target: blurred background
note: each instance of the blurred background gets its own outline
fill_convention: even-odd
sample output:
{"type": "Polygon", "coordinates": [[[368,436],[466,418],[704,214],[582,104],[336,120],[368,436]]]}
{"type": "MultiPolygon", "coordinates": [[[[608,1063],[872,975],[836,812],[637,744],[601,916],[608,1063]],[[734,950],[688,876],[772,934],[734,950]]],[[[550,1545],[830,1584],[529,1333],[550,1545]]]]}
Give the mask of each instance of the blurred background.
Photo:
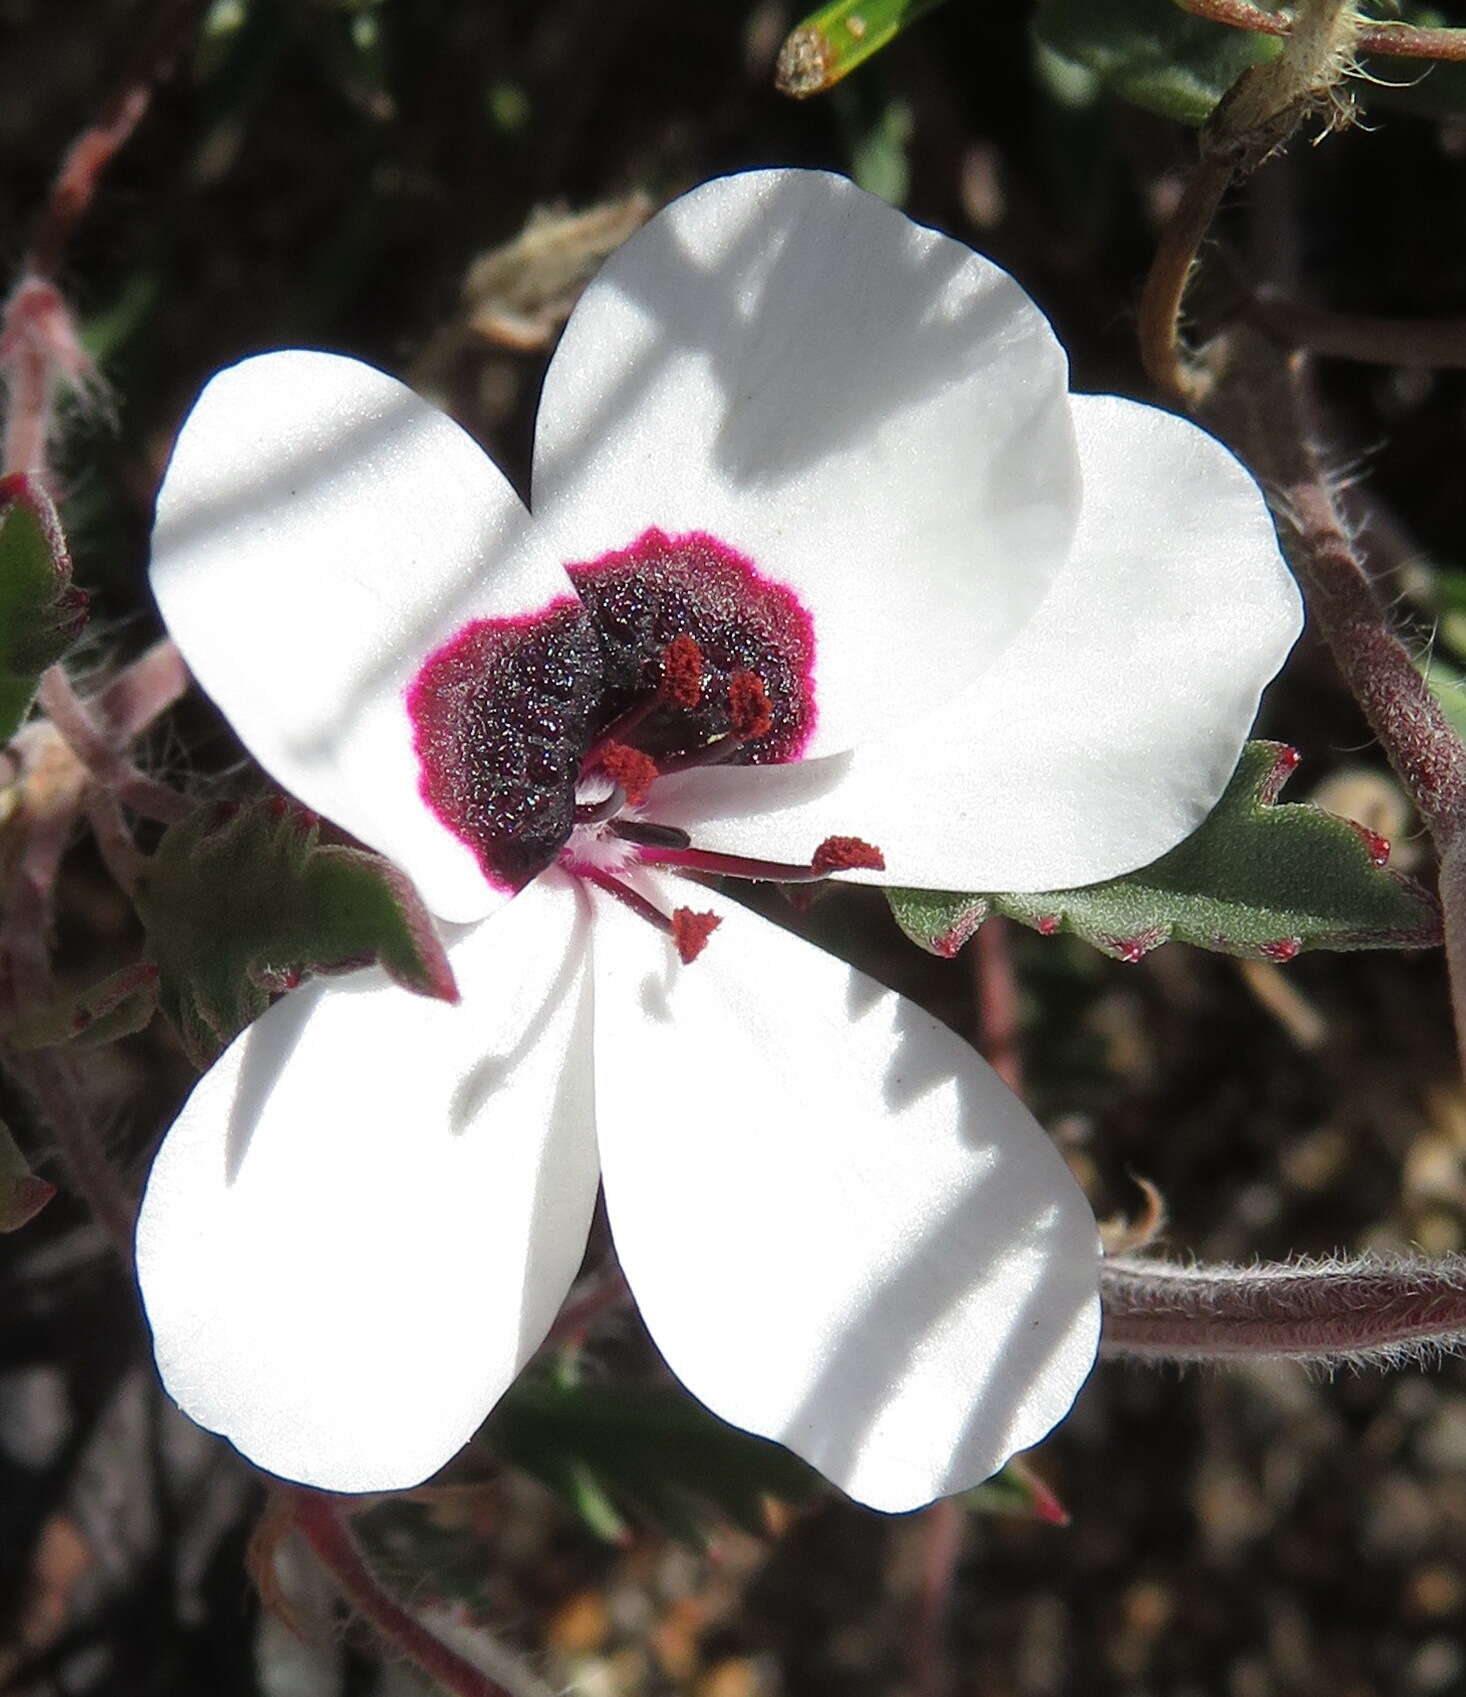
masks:
{"type": "MultiPolygon", "coordinates": [[[[1053,318],[1081,388],[1148,395],[1135,348],[1136,303],[1156,234],[1196,148],[1165,75],[1179,15],[1167,1],[949,0],[831,93],[798,103],[775,91],[773,65],[798,8],[756,0],[214,0],[70,246],[61,280],[106,383],[69,413],[56,455],[78,579],[95,597],[83,670],[137,654],[158,634],[144,579],[151,499],[178,420],[212,370],[260,348],[303,344],[352,352],[400,374],[451,408],[524,488],[538,385],[566,312],[602,257],[659,204],[712,174],[791,163],[836,169],[1003,263],[1053,318]]],[[[1031,1467],[1069,1519],[1022,1477],[950,1513],[889,1519],[855,1508],[759,1447],[730,1441],[670,1385],[629,1310],[613,1305],[529,1381],[431,1495],[374,1509],[362,1529],[382,1572],[415,1606],[486,1624],[557,1689],[594,1696],[795,1697],[1453,1693],[1466,1690],[1466,1377],[1460,1365],[1317,1381],[1282,1365],[1184,1375],[1105,1364],[1031,1467]]],[[[1283,968],[1167,946],[1134,966],[1005,924],[951,963],[923,956],[900,936],[878,896],[846,889],[786,919],[1022,1066],[1026,1097],[1073,1161],[1102,1217],[1142,1211],[1141,1177],[1165,1196],[1167,1248],[1213,1260],[1378,1247],[1460,1250],[1466,1225],[1466,1115],[1439,960],[1428,954],[1310,955],[1283,968]],[[1012,974],[1016,1030],[984,1025],[982,991],[1012,974]]],[[[422,1689],[356,1629],[342,1631],[303,1551],[283,1545],[262,1599],[245,1561],[266,1497],[257,1475],[163,1406],[129,1275],[65,1193],[24,1231],[0,1239],[0,1692],[12,1697],[371,1697],[422,1689]]],[[[1209,264],[1206,310],[1236,313],[1269,288],[1306,307],[1385,317],[1466,315],[1466,70],[1395,64],[1391,86],[1361,86],[1362,122],[1270,162],[1225,208],[1209,264]]],[[[1331,461],[1350,482],[1364,546],[1440,679],[1466,663],[1466,376],[1331,358],[1319,364],[1331,461]]],[[[116,0],[0,0],[0,256],[15,267],[62,153],[108,92],[150,9],[116,0]]],[[[1304,755],[1293,788],[1388,835],[1399,867],[1429,875],[1428,850],[1321,646],[1306,638],[1267,700],[1260,729],[1304,755]]],[[[159,1021],[88,1059],[86,1082],[123,1172],[136,1180],[192,1074],[159,1021]]],[[[58,961],[84,977],[136,954],[135,919],[85,842],[66,861],[58,961]]],[[[251,795],[258,786],[220,723],[195,699],[153,734],[149,763],[203,794],[251,795]]],[[[47,1171],[45,1131],[8,1091],[2,1115],[47,1171]]],[[[1247,40],[1204,25],[1206,53],[1236,74],[1247,40]]]]}

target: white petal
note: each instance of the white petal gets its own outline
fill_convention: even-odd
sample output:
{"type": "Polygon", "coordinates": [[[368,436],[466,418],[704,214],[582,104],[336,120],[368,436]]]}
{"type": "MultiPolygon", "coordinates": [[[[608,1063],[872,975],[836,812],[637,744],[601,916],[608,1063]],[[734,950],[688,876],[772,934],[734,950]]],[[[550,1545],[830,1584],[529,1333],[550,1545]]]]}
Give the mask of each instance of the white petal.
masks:
{"type": "Polygon", "coordinates": [[[590,560],[655,526],[669,533],[710,532],[798,596],[814,621],[817,724],[808,752],[834,751],[955,693],[1001,651],[1034,609],[1063,560],[1077,512],[1078,475],[1067,408],[1065,358],[1045,319],[1007,274],[958,243],[926,229],[843,179],[811,171],[763,171],[713,181],[672,204],[610,258],[575,309],[547,375],[537,430],[533,509],[556,528],[568,560],[590,560]]]}
{"type": "Polygon", "coordinates": [[[976,687],[918,726],[848,755],[783,767],[706,770],[664,780],[653,791],[647,812],[690,829],[701,847],[801,861],[829,834],[853,834],[881,847],[886,873],[854,875],[861,881],[983,892],[1059,889],[1095,882],[1151,863],[1192,832],[1215,804],[1235,767],[1264,687],[1283,662],[1301,627],[1302,609],[1258,485],[1228,450],[1187,420],[1117,397],[1073,397],[1085,478],[1085,504],[1073,555],[1040,612],[976,687]]]}
{"type": "Polygon", "coordinates": [[[677,898],[724,916],[698,960],[681,967],[661,934],[598,893],[595,930],[597,1111],[606,1199],[619,1256],[653,1337],[686,1386],[728,1421],[787,1444],[861,1502],[900,1512],[977,1483],[1046,1433],[1066,1412],[1093,1361],[1099,1324],[1095,1222],[1073,1178],[1039,1127],[975,1052],[922,1011],[829,956],[705,890],[681,885],[677,898]]]}
{"type": "Polygon", "coordinates": [[[203,1078],[159,1150],[144,1199],[138,1233],[139,1278],[165,1388],[197,1422],[226,1436],[263,1469],[336,1491],[388,1490],[415,1485],[455,1454],[544,1337],[582,1257],[597,1186],[590,1079],[591,1002],[584,903],[563,875],[549,873],[449,951],[463,999],[456,1008],[404,992],[375,970],[310,985],[273,1006],[203,1078]]]}
{"type": "Polygon", "coordinates": [[[563,571],[535,545],[523,505],[496,467],[458,426],[395,380],[352,359],[290,350],[246,360],[213,378],[183,426],[159,496],[151,578],[164,619],[193,671],[255,757],[279,784],[404,867],[440,918],[467,921],[483,916],[498,900],[469,849],[445,828],[423,801],[403,690],[426,656],[469,618],[517,616],[539,610],[570,593],[563,571]]]}

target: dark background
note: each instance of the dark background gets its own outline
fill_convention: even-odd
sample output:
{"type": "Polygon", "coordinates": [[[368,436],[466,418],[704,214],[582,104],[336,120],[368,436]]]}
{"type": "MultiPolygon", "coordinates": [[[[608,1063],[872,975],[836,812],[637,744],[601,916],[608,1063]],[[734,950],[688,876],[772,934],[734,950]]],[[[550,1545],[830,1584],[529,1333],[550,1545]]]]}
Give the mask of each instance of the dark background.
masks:
{"type": "MultiPolygon", "coordinates": [[[[99,669],[157,634],[143,584],[151,496],[176,422],[210,371],[257,348],[307,343],[356,353],[431,387],[523,483],[536,394],[554,329],[513,348],[463,327],[462,290],[476,259],[518,237],[537,207],[584,209],[643,191],[655,205],[718,171],[778,162],[850,170],[1011,269],[1053,317],[1081,387],[1147,395],[1133,344],[1136,302],[1157,226],[1196,144],[1181,126],[1110,99],[1066,108],[1035,73],[1026,5],[952,0],[832,95],[797,105],[773,91],[771,63],[794,9],[750,0],[380,0],[216,3],[72,242],[61,281],[99,358],[106,389],[70,413],[57,456],[78,572],[99,612],[83,660],[99,669]]],[[[626,1548],[608,1548],[537,1487],[486,1462],[487,1490],[436,1523],[404,1575],[413,1594],[463,1597],[558,1686],[594,1694],[689,1691],[700,1697],[865,1697],[914,1687],[977,1694],[1440,1693],[1466,1690],[1466,1378],[1455,1365],[1318,1382],[1281,1366],[1188,1375],[1104,1365],[1036,1463],[1073,1515],[1069,1528],[973,1515],[935,1672],[911,1648],[931,1525],[882,1519],[825,1496],[760,1540],[717,1528],[700,1554],[640,1521],[626,1548]]],[[[1104,960],[1073,941],[1007,933],[1020,984],[1028,1097],[1074,1159],[1101,1214],[1139,1208],[1132,1172],[1161,1186],[1176,1252],[1243,1259],[1372,1247],[1459,1250],[1466,1218],[1466,1118],[1438,961],[1425,955],[1310,956],[1280,971],[1169,947],[1135,967],[1104,960]]],[[[129,1279],[65,1195],[0,1254],[0,1693],[176,1694],[407,1691],[409,1676],[321,1629],[305,1651],[263,1618],[243,1562],[263,1493],[235,1459],[161,1408],[129,1279]]],[[[1387,99],[1317,148],[1301,140],[1227,204],[1212,265],[1234,295],[1273,280],[1312,303],[1380,315],[1466,313],[1466,119],[1412,116],[1387,99]]],[[[1353,479],[1366,548],[1425,646],[1465,567],[1462,494],[1466,378],[1331,361],[1321,368],[1335,463],[1353,479]]],[[[145,13],[115,0],[0,0],[0,257],[13,268],[62,151],[98,106],[145,13]]],[[[1386,830],[1400,865],[1429,873],[1427,851],[1321,649],[1307,639],[1267,702],[1262,728],[1304,753],[1295,787],[1386,830]]],[[[900,941],[878,898],[840,892],[803,921],[823,940],[977,1038],[973,959],[935,963],[900,941]]],[[[137,1176],[189,1073],[158,1025],[89,1063],[88,1083],[124,1171],[137,1176]]],[[[68,862],[59,958],[73,969],[126,957],[134,922],[84,844],[68,862]]],[[[201,789],[251,783],[223,729],[195,704],[154,736],[152,765],[201,789]]],[[[654,1375],[630,1318],[614,1319],[604,1349],[620,1371],[654,1375]]],[[[543,263],[515,272],[516,311],[565,296],[543,263]]],[[[4,1114],[47,1171],[45,1134],[8,1098],[4,1114]]]]}

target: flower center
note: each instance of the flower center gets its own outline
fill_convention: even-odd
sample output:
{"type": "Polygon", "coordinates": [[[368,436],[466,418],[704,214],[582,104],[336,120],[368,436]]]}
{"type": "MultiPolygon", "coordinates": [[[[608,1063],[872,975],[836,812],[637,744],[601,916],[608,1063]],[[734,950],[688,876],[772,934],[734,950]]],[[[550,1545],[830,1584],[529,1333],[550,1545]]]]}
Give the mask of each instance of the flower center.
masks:
{"type": "Polygon", "coordinates": [[[473,620],[430,656],[406,692],[424,798],[450,830],[472,849],[491,883],[516,890],[554,861],[605,889],[671,935],[684,961],[694,959],[717,924],[715,916],[680,907],[666,915],[625,879],[637,863],[685,872],[797,882],[826,878],[834,871],[883,865],[879,852],[855,838],[827,838],[804,864],[772,862],[699,850],[676,824],[653,819],[655,783],[664,775],[704,765],[777,763],[795,758],[807,743],[815,720],[812,622],[792,592],[758,573],[752,562],[704,532],[673,536],[649,528],[630,547],[566,568],[577,592],[526,618],[473,620]]]}
{"type": "Polygon", "coordinates": [[[789,589],[759,574],[752,561],[704,532],[675,536],[649,528],[628,547],[566,568],[577,592],[526,618],[472,620],[429,657],[406,692],[423,797],[446,826],[473,850],[487,877],[499,888],[518,889],[557,858],[576,824],[577,793],[590,756],[615,743],[638,753],[649,775],[704,761],[710,748],[738,763],[775,763],[798,756],[814,727],[813,630],[809,615],[789,589]]]}

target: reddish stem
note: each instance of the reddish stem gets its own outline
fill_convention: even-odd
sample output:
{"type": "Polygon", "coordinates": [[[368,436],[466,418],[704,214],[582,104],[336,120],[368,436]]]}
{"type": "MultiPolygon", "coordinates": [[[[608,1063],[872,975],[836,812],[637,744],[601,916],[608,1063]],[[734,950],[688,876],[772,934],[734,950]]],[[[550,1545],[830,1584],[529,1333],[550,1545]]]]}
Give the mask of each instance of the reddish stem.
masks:
{"type": "Polygon", "coordinates": [[[389,1643],[397,1648],[430,1678],[456,1697],[513,1697],[509,1691],[444,1644],[383,1589],[365,1561],[339,1507],[332,1498],[303,1489],[292,1494],[295,1525],[343,1595],[389,1643]]]}
{"type": "Polygon", "coordinates": [[[994,914],[980,927],[975,937],[973,954],[978,1008],[979,1046],[996,1073],[1015,1094],[1022,1094],[1023,1084],[1017,981],[1012,967],[1008,922],[994,914]]]}
{"type": "Polygon", "coordinates": [[[95,725],[88,706],[77,696],[60,664],[48,668],[39,685],[38,702],[61,737],[97,784],[141,815],[165,823],[174,823],[188,814],[189,804],[180,793],[138,771],[116,742],[95,725]]]}
{"type": "Polygon", "coordinates": [[[1369,1259],[1328,1263],[1206,1267],[1115,1257],[1102,1263],[1103,1352],[1110,1356],[1173,1361],[1219,1361],[1238,1358],[1286,1358],[1323,1365],[1342,1363],[1397,1364],[1404,1359],[1429,1359],[1466,1342],[1466,1257],[1369,1259]]]}

